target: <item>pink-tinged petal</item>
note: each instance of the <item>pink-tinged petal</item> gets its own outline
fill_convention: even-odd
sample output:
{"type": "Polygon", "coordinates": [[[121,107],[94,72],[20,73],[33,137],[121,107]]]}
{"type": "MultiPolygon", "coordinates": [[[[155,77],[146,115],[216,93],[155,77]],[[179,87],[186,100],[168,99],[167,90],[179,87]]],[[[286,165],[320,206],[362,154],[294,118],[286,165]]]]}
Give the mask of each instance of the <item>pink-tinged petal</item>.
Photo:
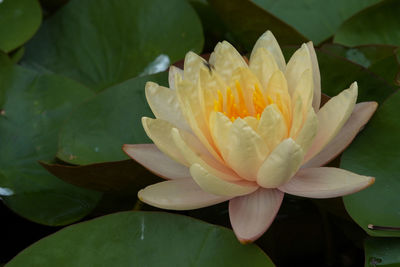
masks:
{"type": "Polygon", "coordinates": [[[178,179],[191,178],[190,172],[188,167],[184,166],[173,160],[169,157],[163,153],[153,144],[125,144],[122,148],[127,155],[152,172],[158,176],[162,177],[166,179],[178,179]]]}
{"type": "Polygon", "coordinates": [[[312,66],[313,77],[314,89],[312,105],[316,113],[319,110],[321,101],[321,80],[319,67],[317,57],[314,48],[313,44],[311,41],[306,44],[308,48],[311,60],[312,66]]]}
{"type": "Polygon", "coordinates": [[[269,189],[259,188],[258,190],[248,195],[237,197],[230,200],[229,205],[229,212],[231,224],[235,234],[241,243],[249,243],[254,241],[260,237],[269,227],[273,221],[281,205],[283,199],[284,193],[276,189],[269,189]]]}
{"type": "Polygon", "coordinates": [[[161,119],[167,121],[171,123],[177,127],[185,130],[191,132],[191,129],[182,113],[180,105],[177,96],[176,91],[159,85],[155,83],[151,82],[146,82],[145,92],[147,101],[156,118],[161,119]]]}
{"type": "Polygon", "coordinates": [[[138,197],[141,201],[158,208],[174,210],[188,210],[206,207],[220,203],[230,199],[230,197],[217,196],[204,191],[190,178],[188,179],[170,180],[148,186],[138,192],[138,197]]]}
{"type": "Polygon", "coordinates": [[[224,180],[216,176],[209,172],[199,164],[193,164],[190,168],[190,172],[192,176],[195,181],[203,190],[216,195],[233,197],[237,196],[246,195],[253,192],[258,189],[258,185],[255,183],[249,182],[245,180],[234,182],[233,180],[232,182],[224,180]]]}
{"type": "Polygon", "coordinates": [[[170,89],[175,90],[176,88],[176,83],[175,79],[177,76],[181,78],[183,78],[183,70],[179,68],[172,65],[171,65],[169,69],[169,85],[170,89]]]}
{"type": "Polygon", "coordinates": [[[308,168],[299,170],[289,182],[278,188],[282,191],[294,195],[312,198],[329,198],[343,196],[357,192],[373,184],[375,180],[373,177],[363,176],[341,169],[328,167],[321,167],[319,168],[308,168]]]}
{"type": "Polygon", "coordinates": [[[309,150],[308,150],[303,163],[305,163],[319,153],[339,132],[345,123],[346,123],[354,109],[357,97],[358,91],[357,83],[355,81],[350,87],[331,99],[321,108],[317,114],[318,120],[318,129],[317,134],[309,150]]]}
{"type": "Polygon", "coordinates": [[[365,124],[367,123],[374,113],[378,105],[376,102],[363,102],[355,105],[354,110],[349,119],[340,131],[338,135],[317,155],[309,161],[303,166],[304,168],[317,167],[321,166],[327,163],[339,155],[353,140],[365,124]]]}

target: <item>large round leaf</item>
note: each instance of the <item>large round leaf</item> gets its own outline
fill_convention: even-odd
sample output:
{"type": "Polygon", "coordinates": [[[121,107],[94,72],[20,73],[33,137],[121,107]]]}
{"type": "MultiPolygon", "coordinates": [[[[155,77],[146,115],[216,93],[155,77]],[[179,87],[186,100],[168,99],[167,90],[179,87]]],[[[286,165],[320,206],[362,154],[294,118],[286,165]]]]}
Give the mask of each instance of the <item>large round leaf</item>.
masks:
{"type": "Polygon", "coordinates": [[[360,192],[343,198],[347,210],[354,220],[365,230],[371,235],[376,236],[400,236],[400,231],[395,231],[371,230],[366,227],[370,224],[377,226],[400,227],[400,194],[400,147],[398,139],[400,135],[400,122],[399,118],[400,110],[400,92],[398,91],[394,95],[387,99],[374,116],[365,129],[345,152],[342,157],[342,167],[360,174],[376,177],[375,184],[360,192]]]}
{"type": "Polygon", "coordinates": [[[248,0],[242,1],[244,0],[210,0],[210,5],[220,17],[229,31],[226,35],[236,46],[241,46],[245,51],[250,52],[258,38],[267,30],[271,30],[281,45],[296,44],[306,41],[306,38],[291,26],[282,21],[270,13],[248,0]]]}
{"type": "Polygon", "coordinates": [[[356,0],[295,0],[282,0],[278,1],[274,0],[252,0],[269,12],[291,25],[308,38],[318,44],[333,35],[335,32],[344,21],[356,13],[365,8],[382,0],[366,0],[362,1],[356,0]]]}
{"type": "Polygon", "coordinates": [[[172,0],[168,1],[160,0],[120,0],[116,1],[102,0],[93,1],[89,0],[71,0],[44,23],[38,33],[27,46],[23,63],[40,69],[44,69],[68,76],[98,90],[102,89],[139,75],[149,74],[165,70],[170,64],[184,57],[185,53],[191,50],[200,53],[203,43],[203,38],[201,24],[195,12],[185,0],[172,0]]]}
{"type": "Polygon", "coordinates": [[[0,3],[0,51],[9,52],[20,46],[32,37],[39,27],[41,22],[41,9],[38,0],[2,0],[0,3]]]}
{"type": "Polygon", "coordinates": [[[153,117],[152,113],[147,104],[144,91],[145,83],[151,81],[161,84],[166,84],[167,76],[166,72],[150,76],[138,77],[125,82],[105,90],[84,104],[74,111],[64,125],[61,131],[59,141],[59,149],[57,156],[64,161],[75,164],[88,164],[101,162],[122,160],[128,158],[122,151],[122,144],[147,143],[151,142],[142,128],[141,119],[144,116],[153,117]]]}
{"type": "Polygon", "coordinates": [[[374,267],[378,266],[393,267],[400,266],[400,238],[370,238],[365,241],[365,267],[374,267]]]}
{"type": "Polygon", "coordinates": [[[396,0],[386,0],[379,4],[371,7],[356,15],[344,23],[339,29],[335,35],[334,40],[335,42],[351,46],[367,44],[381,44],[400,45],[400,22],[399,18],[400,10],[400,1],[396,0]]]}
{"type": "Polygon", "coordinates": [[[243,245],[238,242],[232,231],[222,227],[209,224],[184,216],[154,212],[121,212],[68,227],[36,243],[23,251],[7,264],[6,267],[19,266],[116,266],[210,266],[264,266],[274,266],[270,259],[254,244],[243,245]]]}
{"type": "Polygon", "coordinates": [[[3,174],[0,178],[0,188],[6,193],[1,196],[6,205],[20,215],[38,223],[53,225],[59,225],[71,223],[81,218],[90,212],[95,206],[100,196],[99,193],[76,187],[62,181],[47,172],[37,161],[42,160],[48,160],[54,157],[57,149],[57,139],[60,126],[67,115],[77,104],[94,95],[90,90],[66,78],[48,74],[42,75],[35,72],[18,67],[11,67],[0,71],[0,107],[1,111],[0,120],[0,169],[3,174]]]}

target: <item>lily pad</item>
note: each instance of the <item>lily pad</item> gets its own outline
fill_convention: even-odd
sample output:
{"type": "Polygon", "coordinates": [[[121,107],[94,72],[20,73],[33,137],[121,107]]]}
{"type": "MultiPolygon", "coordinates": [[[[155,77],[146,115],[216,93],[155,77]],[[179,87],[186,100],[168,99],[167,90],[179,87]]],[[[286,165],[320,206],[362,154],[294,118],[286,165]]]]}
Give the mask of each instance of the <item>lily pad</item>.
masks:
{"type": "Polygon", "coordinates": [[[173,0],[169,1],[157,0],[121,0],[117,1],[101,0],[96,1],[86,0],[71,0],[45,21],[37,34],[27,45],[22,64],[44,71],[49,71],[64,75],[80,82],[98,91],[136,76],[154,73],[165,70],[170,64],[182,58],[190,50],[200,52],[204,42],[200,20],[190,4],[183,0],[173,0]]]}
{"type": "Polygon", "coordinates": [[[282,21],[270,13],[250,1],[234,0],[227,1],[223,0],[210,0],[209,2],[224,23],[229,32],[225,38],[235,43],[235,46],[240,46],[244,52],[249,52],[253,47],[257,39],[267,30],[271,30],[281,45],[297,44],[308,40],[295,29],[291,26],[282,21]]]}
{"type": "Polygon", "coordinates": [[[384,266],[385,267],[393,267],[400,266],[400,238],[370,238],[365,241],[365,266],[368,267],[384,266]]]}
{"type": "Polygon", "coordinates": [[[55,155],[57,148],[57,137],[62,122],[73,108],[82,101],[92,96],[93,92],[81,85],[64,77],[50,74],[41,74],[19,67],[12,67],[1,71],[0,83],[0,145],[1,149],[0,158],[0,167],[2,174],[0,178],[0,187],[3,192],[2,199],[7,206],[20,215],[35,222],[51,225],[61,225],[70,223],[80,219],[92,210],[102,194],[71,185],[60,180],[46,171],[37,161],[42,160],[50,160],[55,155]]]}
{"type": "Polygon", "coordinates": [[[250,266],[261,266],[265,267],[274,266],[272,262],[264,252],[254,244],[243,245],[238,242],[232,231],[222,227],[209,224],[185,216],[156,212],[121,212],[74,225],[63,229],[58,232],[39,241],[23,251],[8,263],[6,267],[19,266],[96,266],[220,266],[250,266]]]}
{"type": "Polygon", "coordinates": [[[151,81],[166,85],[167,81],[167,73],[161,73],[154,75],[134,78],[105,90],[75,110],[64,124],[60,133],[57,157],[66,162],[74,164],[84,165],[88,164],[129,159],[122,150],[122,144],[151,143],[144,131],[140,120],[144,116],[152,117],[153,116],[145,98],[144,88],[147,81],[151,81]]]}
{"type": "Polygon", "coordinates": [[[400,24],[399,16],[400,10],[400,2],[396,0],[386,0],[363,11],[349,19],[339,28],[334,37],[334,42],[350,46],[369,44],[386,44],[400,46],[400,30],[399,32],[400,24]]]}
{"type": "Polygon", "coordinates": [[[9,52],[22,45],[32,37],[38,29],[40,25],[42,17],[41,10],[38,0],[4,0],[0,2],[0,50],[8,53],[9,52]]]}
{"type": "Polygon", "coordinates": [[[364,1],[354,0],[327,0],[323,1],[317,0],[298,0],[294,1],[290,0],[282,0],[278,1],[274,0],[252,0],[257,4],[269,12],[273,14],[298,30],[298,31],[311,40],[316,44],[318,44],[332,36],[343,22],[353,15],[369,6],[377,3],[382,0],[368,0],[364,1]]]}
{"type": "Polygon", "coordinates": [[[360,174],[376,177],[375,184],[364,190],[358,193],[344,197],[345,207],[351,216],[369,235],[376,236],[395,236],[400,237],[400,231],[386,230],[369,230],[368,225],[391,227],[400,227],[400,205],[396,205],[400,202],[400,179],[399,175],[400,169],[400,148],[398,140],[400,133],[400,122],[397,115],[400,114],[400,90],[383,103],[367,126],[344,153],[341,160],[342,167],[360,174]]]}
{"type": "Polygon", "coordinates": [[[321,51],[334,54],[360,65],[381,77],[391,84],[398,86],[400,85],[400,63],[398,57],[400,55],[400,51],[396,46],[382,45],[373,45],[353,47],[348,47],[336,44],[326,44],[321,47],[321,51]]]}

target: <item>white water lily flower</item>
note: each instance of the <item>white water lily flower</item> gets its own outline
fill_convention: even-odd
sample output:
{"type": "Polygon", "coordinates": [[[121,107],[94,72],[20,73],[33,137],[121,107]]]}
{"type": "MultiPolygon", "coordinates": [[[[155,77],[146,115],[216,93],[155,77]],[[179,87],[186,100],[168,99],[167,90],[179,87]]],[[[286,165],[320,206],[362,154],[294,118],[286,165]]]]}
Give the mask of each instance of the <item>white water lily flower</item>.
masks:
{"type": "Polygon", "coordinates": [[[278,211],[285,193],[312,198],[325,198],[342,196],[356,192],[372,184],[375,178],[355,174],[338,168],[321,167],[342,152],[371,117],[377,106],[376,102],[356,103],[358,89],[356,82],[328,102],[320,109],[321,90],[319,69],[315,52],[311,42],[302,45],[286,64],[280,48],[273,34],[268,31],[259,38],[254,47],[248,64],[229,42],[218,43],[208,62],[192,52],[186,54],[183,70],[171,66],[169,76],[170,89],[151,82],[146,83],[146,97],[156,119],[142,118],[143,128],[155,144],[124,145],[123,149],[131,157],[154,173],[169,180],[145,188],[138,193],[139,198],[146,203],[163,209],[182,210],[201,208],[229,200],[229,214],[233,230],[242,243],[254,241],[264,233],[272,222],[278,211]]]}

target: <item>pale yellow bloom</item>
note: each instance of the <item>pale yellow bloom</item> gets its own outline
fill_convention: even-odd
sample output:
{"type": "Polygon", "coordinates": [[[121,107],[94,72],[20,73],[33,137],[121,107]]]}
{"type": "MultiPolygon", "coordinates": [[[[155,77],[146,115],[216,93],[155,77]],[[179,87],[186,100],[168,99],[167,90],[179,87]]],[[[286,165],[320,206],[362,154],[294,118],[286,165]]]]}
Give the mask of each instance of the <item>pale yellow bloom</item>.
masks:
{"type": "Polygon", "coordinates": [[[124,149],[127,154],[156,174],[170,180],[149,186],[139,192],[139,198],[148,204],[165,209],[182,210],[199,208],[230,200],[229,210],[232,227],[240,242],[253,241],[263,234],[272,222],[281,204],[284,193],[315,198],[337,197],[361,190],[374,182],[374,178],[355,174],[341,169],[320,167],[339,154],[352,140],[373,114],[377,106],[375,102],[356,103],[358,89],[356,83],[333,98],[320,109],[321,90],[318,63],[312,43],[303,44],[286,64],[280,48],[272,33],[268,31],[259,38],[254,47],[248,64],[238,52],[227,42],[218,43],[208,62],[191,52],[186,55],[183,70],[171,66],[169,77],[170,89],[150,82],[146,86],[146,97],[156,119],[142,118],[143,128],[155,144],[125,145],[124,149]]]}

